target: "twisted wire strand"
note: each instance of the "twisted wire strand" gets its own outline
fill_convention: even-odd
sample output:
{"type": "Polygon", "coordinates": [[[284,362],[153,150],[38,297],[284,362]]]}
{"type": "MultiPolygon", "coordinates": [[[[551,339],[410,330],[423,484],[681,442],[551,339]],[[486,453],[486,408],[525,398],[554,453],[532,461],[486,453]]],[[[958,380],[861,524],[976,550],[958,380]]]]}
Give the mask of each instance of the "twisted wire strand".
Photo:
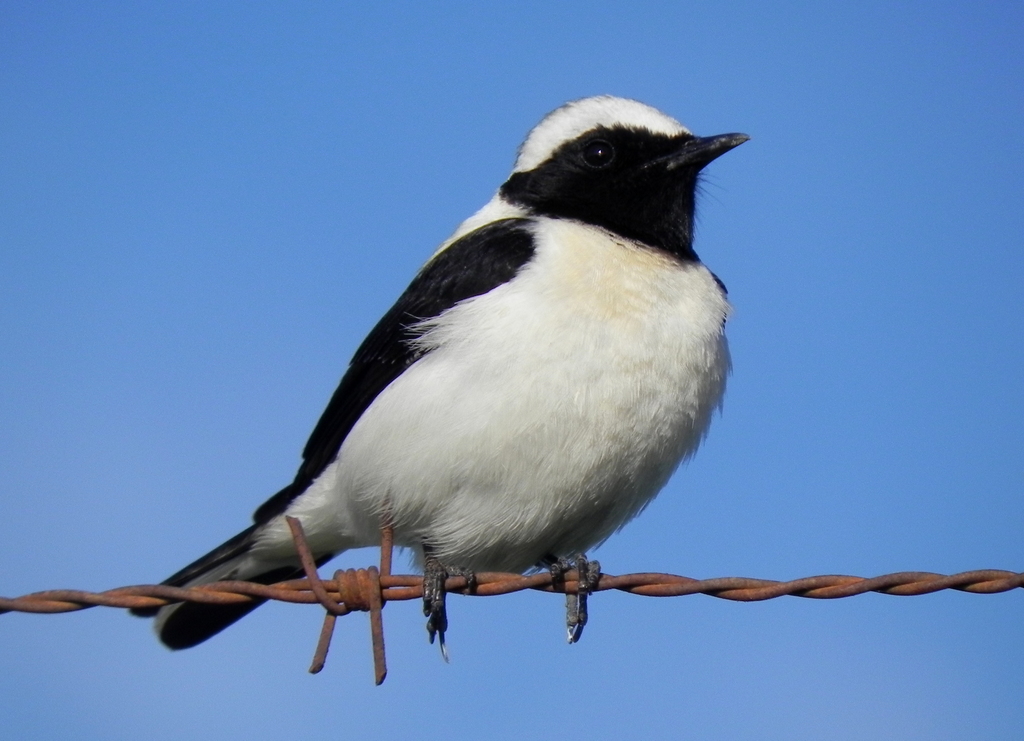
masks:
{"type": "MultiPolygon", "coordinates": [[[[741,577],[722,577],[701,580],[667,573],[602,574],[595,591],[615,590],[648,597],[666,597],[702,594],[728,600],[749,602],[792,596],[816,599],[836,599],[872,592],[901,596],[915,596],[950,589],[978,594],[994,594],[1024,587],[1024,573],[990,569],[969,571],[948,575],[926,572],[898,572],[870,578],[844,575],[819,575],[788,581],[778,581],[741,577]]],[[[0,597],[0,613],[17,612],[46,614],[71,612],[98,606],[125,608],[159,607],[180,602],[196,602],[210,604],[232,604],[264,599],[301,604],[321,604],[308,577],[267,585],[243,581],[224,581],[188,588],[153,585],[128,586],[100,592],[76,590],[48,590],[11,598],[0,597]]],[[[492,596],[530,590],[574,594],[577,587],[576,573],[570,570],[562,583],[553,584],[549,572],[527,575],[493,572],[478,572],[475,596],[492,596]]],[[[380,574],[380,595],[384,602],[422,598],[422,577],[417,575],[388,575],[380,574]]],[[[341,578],[320,580],[331,601],[355,610],[365,609],[372,599],[363,593],[366,589],[341,578]]],[[[466,593],[465,577],[454,577],[447,580],[446,589],[453,593],[466,593]]]]}
{"type": "MultiPolygon", "coordinates": [[[[299,519],[286,517],[306,578],[266,585],[243,581],[222,581],[194,587],[155,585],[128,586],[97,593],[78,590],[50,590],[12,598],[0,598],[0,613],[17,612],[44,614],[71,612],[98,606],[125,608],[154,608],[182,602],[213,604],[237,604],[261,599],[303,604],[320,604],[326,614],[309,672],[318,673],[325,664],[337,618],[353,611],[369,611],[375,682],[382,685],[387,673],[382,612],[385,602],[423,598],[423,576],[391,574],[393,531],[387,515],[382,522],[380,567],[336,571],[333,579],[321,580],[299,519]]],[[[740,577],[697,579],[666,573],[600,574],[597,586],[588,586],[588,592],[614,590],[650,597],[665,597],[701,594],[723,599],[748,602],[791,596],[815,599],[834,599],[872,592],[901,596],[914,596],[950,589],[980,594],[993,594],[1024,587],[1024,573],[996,570],[976,570],[947,575],[925,572],[900,572],[869,578],[841,575],[813,576],[784,582],[740,577]]],[[[489,572],[477,573],[472,588],[465,577],[451,577],[444,584],[447,592],[487,596],[513,593],[528,589],[578,595],[579,575],[571,570],[556,580],[549,571],[530,575],[489,572]]]]}

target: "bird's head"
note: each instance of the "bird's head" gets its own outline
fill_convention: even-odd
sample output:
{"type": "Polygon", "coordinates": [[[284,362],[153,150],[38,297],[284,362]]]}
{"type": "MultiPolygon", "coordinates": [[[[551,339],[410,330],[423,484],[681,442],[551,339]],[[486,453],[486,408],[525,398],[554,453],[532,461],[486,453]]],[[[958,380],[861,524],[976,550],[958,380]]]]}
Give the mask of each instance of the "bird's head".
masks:
{"type": "Polygon", "coordinates": [[[694,204],[698,174],[709,162],[750,138],[740,133],[698,138],[676,120],[647,105],[631,100],[606,95],[572,101],[549,114],[532,130],[521,147],[513,172],[499,191],[501,198],[533,214],[573,219],[607,229],[622,236],[666,251],[683,259],[697,259],[691,247],[694,204]]]}

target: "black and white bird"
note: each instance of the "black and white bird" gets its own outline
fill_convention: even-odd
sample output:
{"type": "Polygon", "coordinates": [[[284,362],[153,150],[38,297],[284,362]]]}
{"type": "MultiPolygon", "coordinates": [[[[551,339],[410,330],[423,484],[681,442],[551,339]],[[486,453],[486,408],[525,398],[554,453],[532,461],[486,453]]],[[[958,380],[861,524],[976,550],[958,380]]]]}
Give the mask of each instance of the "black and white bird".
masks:
{"type": "MultiPolygon", "coordinates": [[[[492,199],[442,244],[361,344],[306,445],[295,479],[256,510],[253,525],[163,582],[187,587],[229,578],[270,583],[302,574],[285,515],[300,519],[318,564],[347,549],[378,545],[384,512],[393,524],[395,542],[442,576],[464,570],[521,572],[581,554],[599,544],[642,511],[683,461],[695,452],[721,402],[730,365],[724,326],[730,310],[723,284],[698,258],[692,245],[696,186],[701,169],[748,138],[744,133],[699,138],[669,116],[634,100],[601,95],[568,103],[542,119],[521,146],[512,173],[492,199]]],[[[174,650],[195,646],[241,618],[259,604],[219,606],[188,603],[160,608],[155,626],[161,640],[174,650]]],[[[444,629],[443,616],[433,615],[433,630],[444,629]]]]}

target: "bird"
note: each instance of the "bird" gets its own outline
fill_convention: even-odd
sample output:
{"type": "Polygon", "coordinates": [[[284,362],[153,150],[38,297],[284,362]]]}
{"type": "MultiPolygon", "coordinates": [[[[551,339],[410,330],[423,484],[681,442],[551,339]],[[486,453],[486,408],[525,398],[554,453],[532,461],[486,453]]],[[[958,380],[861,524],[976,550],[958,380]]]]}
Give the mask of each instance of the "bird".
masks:
{"type": "MultiPolygon", "coordinates": [[[[286,516],[299,520],[318,566],[347,549],[379,545],[383,517],[391,523],[395,545],[409,549],[425,575],[425,608],[431,640],[439,632],[444,651],[444,577],[490,570],[521,573],[545,566],[566,569],[638,515],[659,492],[679,465],[695,453],[721,404],[731,363],[724,327],[731,310],[724,283],[701,262],[693,247],[695,204],[701,171],[712,161],[750,138],[739,132],[700,138],[667,114],[636,100],[603,95],[570,101],[543,117],[518,149],[511,173],[492,198],[441,244],[359,346],[304,448],[295,479],[255,509],[252,525],[162,582],[182,588],[230,579],[269,584],[302,574],[286,516]]],[[[226,605],[182,603],[134,611],[155,618],[155,630],[166,647],[183,650],[203,642],[258,607],[256,602],[226,605]]]]}

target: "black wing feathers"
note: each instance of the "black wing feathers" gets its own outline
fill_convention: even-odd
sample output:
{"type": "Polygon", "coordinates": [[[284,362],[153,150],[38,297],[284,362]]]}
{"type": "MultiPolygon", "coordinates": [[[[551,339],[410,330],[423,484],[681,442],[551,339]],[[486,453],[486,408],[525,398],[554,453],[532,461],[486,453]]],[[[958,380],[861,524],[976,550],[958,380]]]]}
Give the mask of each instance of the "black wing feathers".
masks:
{"type": "Polygon", "coordinates": [[[409,342],[417,336],[413,324],[435,317],[462,301],[488,292],[512,279],[535,253],[529,219],[514,218],[495,221],[460,238],[426,264],[393,306],[374,327],[356,352],[346,372],[311,435],[303,452],[303,460],[293,482],[273,496],[256,510],[253,520],[259,525],[279,514],[316,479],[335,458],[345,438],[360,417],[380,393],[424,353],[409,342]]]}

